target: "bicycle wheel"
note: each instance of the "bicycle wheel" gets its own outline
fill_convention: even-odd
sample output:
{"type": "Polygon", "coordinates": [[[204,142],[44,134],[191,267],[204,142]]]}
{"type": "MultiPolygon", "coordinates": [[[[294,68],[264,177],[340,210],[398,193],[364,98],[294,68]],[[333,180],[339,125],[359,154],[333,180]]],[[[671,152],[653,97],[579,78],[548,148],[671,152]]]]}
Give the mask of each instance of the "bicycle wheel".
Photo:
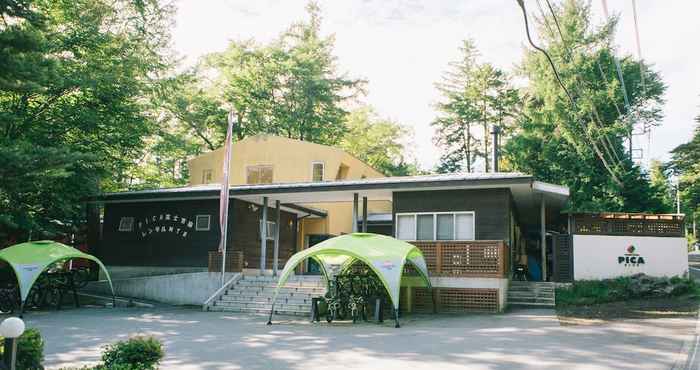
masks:
{"type": "Polygon", "coordinates": [[[62,294],[61,288],[56,287],[52,287],[47,289],[45,297],[45,303],[48,308],[52,308],[59,309],[61,304],[62,294]]]}
{"type": "Polygon", "coordinates": [[[14,303],[12,300],[11,293],[10,295],[8,291],[3,291],[0,295],[0,312],[3,313],[12,313],[14,310],[14,303]]]}
{"type": "Polygon", "coordinates": [[[43,304],[43,298],[42,289],[41,289],[36,286],[30,290],[26,303],[29,308],[40,308],[43,304]]]}
{"type": "Polygon", "coordinates": [[[73,278],[73,283],[76,289],[80,289],[85,287],[88,284],[90,275],[89,274],[89,269],[83,267],[75,270],[72,270],[73,278]]]}

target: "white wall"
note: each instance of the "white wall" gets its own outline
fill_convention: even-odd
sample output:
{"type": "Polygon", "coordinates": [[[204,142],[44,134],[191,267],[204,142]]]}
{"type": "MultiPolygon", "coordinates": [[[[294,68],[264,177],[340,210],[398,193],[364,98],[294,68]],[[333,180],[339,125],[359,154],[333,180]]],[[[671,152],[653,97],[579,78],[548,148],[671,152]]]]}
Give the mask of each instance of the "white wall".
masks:
{"type": "MultiPolygon", "coordinates": [[[[176,305],[201,305],[221,287],[221,273],[198,272],[190,273],[150,276],[122,279],[113,279],[115,294],[120,297],[139,298],[176,305]]],[[[106,294],[110,294],[109,286],[106,281],[91,282],[84,290],[106,294]]],[[[236,273],[227,273],[225,279],[230,279],[236,273]]]]}
{"type": "Polygon", "coordinates": [[[574,264],[574,280],[611,278],[626,275],[632,275],[640,272],[653,276],[669,276],[683,275],[688,272],[687,242],[686,238],[665,237],[610,236],[605,235],[573,235],[574,264]],[[644,259],[644,264],[628,264],[619,262],[619,257],[640,257],[644,259]],[[630,245],[634,247],[634,251],[631,255],[627,250],[630,245]]]}

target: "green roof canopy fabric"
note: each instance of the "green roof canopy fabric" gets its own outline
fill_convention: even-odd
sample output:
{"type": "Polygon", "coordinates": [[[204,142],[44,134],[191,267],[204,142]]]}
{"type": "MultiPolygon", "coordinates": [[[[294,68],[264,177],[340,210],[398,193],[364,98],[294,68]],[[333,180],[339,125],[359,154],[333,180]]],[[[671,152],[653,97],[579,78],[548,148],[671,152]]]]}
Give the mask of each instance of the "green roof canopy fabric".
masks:
{"type": "Polygon", "coordinates": [[[353,233],[332,238],[295,254],[287,261],[278,281],[273,300],[273,307],[279,291],[297,266],[305,259],[312,258],[320,263],[324,276],[328,279],[331,265],[341,265],[341,271],[359,260],[369,266],[381,280],[387,291],[394,308],[398,311],[400,286],[405,263],[409,262],[418,272],[427,286],[431,287],[426,263],[422,253],[416,246],[388,236],[369,233],[353,233]]]}
{"type": "Polygon", "coordinates": [[[114,292],[110,276],[108,272],[100,260],[93,256],[82,252],[79,250],[63,244],[49,240],[29,242],[14,245],[10,247],[0,250],[0,260],[4,260],[11,266],[14,271],[18,281],[22,303],[26,301],[31,288],[41,274],[51,265],[55,263],[77,258],[82,258],[96,262],[105,273],[114,296],[114,292]]]}

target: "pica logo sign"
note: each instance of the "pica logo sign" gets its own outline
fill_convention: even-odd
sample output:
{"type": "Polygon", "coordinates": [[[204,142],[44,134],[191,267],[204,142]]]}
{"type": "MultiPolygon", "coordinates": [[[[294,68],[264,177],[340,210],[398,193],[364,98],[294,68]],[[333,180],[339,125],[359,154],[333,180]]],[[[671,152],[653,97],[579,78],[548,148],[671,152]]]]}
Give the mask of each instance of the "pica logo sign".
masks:
{"type": "Polygon", "coordinates": [[[618,264],[624,264],[625,267],[637,267],[641,265],[645,264],[645,258],[636,253],[636,247],[630,244],[626,249],[626,253],[623,255],[618,257],[618,264]]]}

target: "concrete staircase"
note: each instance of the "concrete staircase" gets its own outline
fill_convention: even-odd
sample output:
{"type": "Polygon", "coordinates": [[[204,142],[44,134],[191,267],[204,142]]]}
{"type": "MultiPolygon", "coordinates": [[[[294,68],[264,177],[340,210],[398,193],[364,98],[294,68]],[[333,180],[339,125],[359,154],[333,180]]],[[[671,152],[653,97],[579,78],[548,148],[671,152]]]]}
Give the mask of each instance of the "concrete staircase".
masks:
{"type": "Polygon", "coordinates": [[[507,305],[521,307],[555,307],[555,284],[551,282],[510,281],[507,298],[507,305]]]}
{"type": "MultiPolygon", "coordinates": [[[[272,304],[272,300],[277,282],[277,278],[266,276],[242,276],[238,281],[207,306],[207,310],[225,312],[242,312],[264,314],[269,314],[272,304]]],[[[285,285],[281,289],[275,304],[275,314],[301,316],[310,316],[311,299],[326,294],[326,285],[320,276],[294,276],[289,278],[285,285]]]]}

